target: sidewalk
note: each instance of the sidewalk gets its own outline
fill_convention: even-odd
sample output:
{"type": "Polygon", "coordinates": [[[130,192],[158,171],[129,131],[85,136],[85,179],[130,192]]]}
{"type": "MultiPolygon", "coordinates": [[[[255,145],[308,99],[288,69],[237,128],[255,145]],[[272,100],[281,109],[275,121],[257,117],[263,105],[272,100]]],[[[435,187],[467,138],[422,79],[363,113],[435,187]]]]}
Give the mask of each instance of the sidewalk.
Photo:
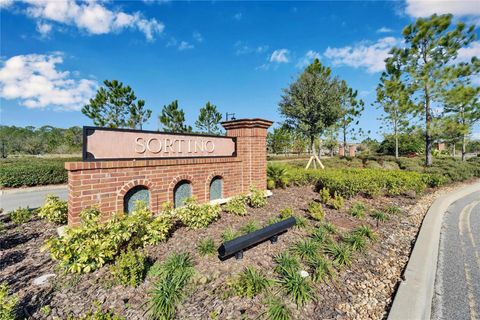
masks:
{"type": "Polygon", "coordinates": [[[7,213],[19,207],[37,208],[43,205],[46,195],[53,194],[60,197],[61,199],[66,200],[68,195],[67,189],[67,185],[55,185],[53,186],[43,186],[35,187],[0,190],[0,208],[4,209],[3,213],[7,213]]]}

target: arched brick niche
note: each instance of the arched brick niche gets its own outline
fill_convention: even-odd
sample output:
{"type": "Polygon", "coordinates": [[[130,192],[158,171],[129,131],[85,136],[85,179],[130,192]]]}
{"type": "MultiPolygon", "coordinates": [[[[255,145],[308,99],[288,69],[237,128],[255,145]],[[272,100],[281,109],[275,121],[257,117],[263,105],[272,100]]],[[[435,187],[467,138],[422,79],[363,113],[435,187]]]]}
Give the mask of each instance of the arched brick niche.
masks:
{"type": "Polygon", "coordinates": [[[157,209],[157,205],[154,200],[152,193],[156,191],[155,185],[147,179],[143,179],[141,180],[134,180],[130,181],[121,188],[117,194],[116,200],[116,204],[117,212],[120,211],[126,213],[131,212],[134,200],[145,200],[137,196],[143,191],[148,192],[148,202],[147,204],[150,209],[155,212],[157,209]],[[127,203],[130,199],[130,205],[127,203]]]}
{"type": "Polygon", "coordinates": [[[224,198],[225,196],[224,188],[225,182],[225,175],[226,175],[224,171],[219,171],[215,170],[208,175],[205,181],[205,199],[208,201],[224,198]],[[212,193],[213,190],[213,195],[212,193]]]}

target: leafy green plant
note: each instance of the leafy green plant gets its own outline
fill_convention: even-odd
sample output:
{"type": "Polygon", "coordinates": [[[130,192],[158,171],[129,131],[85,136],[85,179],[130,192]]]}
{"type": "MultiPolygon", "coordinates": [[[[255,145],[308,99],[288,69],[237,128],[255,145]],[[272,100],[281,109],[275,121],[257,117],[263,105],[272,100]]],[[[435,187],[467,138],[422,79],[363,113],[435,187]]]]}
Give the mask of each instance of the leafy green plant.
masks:
{"type": "Polygon", "coordinates": [[[251,207],[256,208],[264,207],[267,203],[267,198],[264,191],[259,189],[253,188],[253,186],[250,190],[250,194],[248,198],[248,203],[251,207]]]}
{"type": "Polygon", "coordinates": [[[344,198],[340,195],[335,192],[333,197],[330,199],[329,204],[331,207],[337,210],[341,209],[344,205],[344,198]]]}
{"type": "Polygon", "coordinates": [[[173,319],[175,316],[176,306],[181,303],[185,296],[185,286],[190,282],[194,275],[195,271],[191,257],[188,253],[174,253],[168,257],[164,263],[160,267],[158,279],[154,285],[149,302],[148,312],[150,319],[163,320],[173,319]]]}
{"type": "Polygon", "coordinates": [[[10,212],[9,215],[10,219],[16,224],[19,225],[30,221],[32,217],[32,213],[30,209],[28,207],[26,208],[19,208],[10,212]]]}
{"type": "Polygon", "coordinates": [[[313,240],[311,239],[305,239],[307,240],[302,240],[294,244],[291,251],[298,255],[301,259],[308,259],[315,256],[317,253],[319,249],[319,244],[313,240]]]}
{"type": "Polygon", "coordinates": [[[313,219],[317,221],[320,221],[324,219],[325,213],[324,211],[321,203],[314,201],[313,201],[309,203],[307,213],[308,211],[308,215],[313,219]]]}
{"type": "Polygon", "coordinates": [[[353,231],[353,232],[361,235],[373,241],[374,241],[377,239],[377,235],[375,233],[369,225],[362,225],[358,227],[353,231]]]}
{"type": "Polygon", "coordinates": [[[296,303],[297,307],[302,306],[307,302],[313,299],[313,288],[308,278],[303,276],[298,270],[287,269],[283,269],[280,280],[279,281],[282,287],[285,291],[293,300],[296,303]]]}
{"type": "Polygon", "coordinates": [[[380,222],[383,222],[381,223],[388,221],[389,219],[388,215],[383,212],[379,210],[374,210],[370,215],[372,218],[376,220],[377,229],[378,227],[380,222]]]}
{"type": "Polygon", "coordinates": [[[295,227],[301,229],[306,228],[308,225],[308,221],[305,217],[301,216],[295,216],[295,218],[296,222],[295,227]]]}
{"type": "Polygon", "coordinates": [[[189,198],[184,201],[184,205],[180,207],[175,209],[175,214],[182,222],[188,229],[198,229],[203,228],[207,226],[218,218],[221,210],[220,206],[216,204],[214,205],[206,203],[204,204],[198,204],[194,198],[189,198]]]}
{"type": "Polygon", "coordinates": [[[45,204],[37,211],[38,216],[51,222],[57,224],[64,224],[67,222],[68,210],[68,206],[67,201],[60,200],[57,196],[50,194],[46,196],[45,204]]]}
{"type": "Polygon", "coordinates": [[[321,228],[324,228],[328,233],[333,234],[338,234],[339,232],[336,226],[333,224],[329,222],[325,222],[327,223],[322,224],[321,228]]]}
{"type": "Polygon", "coordinates": [[[394,205],[390,205],[385,208],[385,212],[392,215],[397,215],[402,213],[402,209],[399,207],[394,205]]]}
{"type": "Polygon", "coordinates": [[[329,189],[324,187],[319,191],[320,197],[321,202],[325,204],[328,204],[330,200],[330,191],[329,189]]]}
{"type": "Polygon", "coordinates": [[[367,245],[367,242],[365,238],[362,234],[354,232],[347,234],[343,237],[343,241],[349,245],[353,251],[364,251],[367,245]]]}
{"type": "Polygon", "coordinates": [[[329,259],[322,255],[317,254],[307,259],[307,266],[309,267],[313,282],[323,281],[325,278],[334,278],[335,272],[332,263],[329,259]]]}
{"type": "Polygon", "coordinates": [[[96,301],[94,304],[94,308],[85,314],[85,316],[77,317],[70,315],[67,318],[67,320],[121,320],[125,319],[121,317],[114,313],[113,311],[109,310],[103,310],[100,302],[96,301]]]}
{"type": "Polygon", "coordinates": [[[274,188],[285,188],[288,184],[288,172],[286,167],[281,165],[275,164],[269,164],[267,167],[267,183],[270,182],[270,186],[274,188]]]}
{"type": "Polygon", "coordinates": [[[244,234],[247,234],[255,231],[259,229],[260,227],[256,221],[255,220],[251,220],[241,228],[241,232],[244,234]]]}
{"type": "Polygon", "coordinates": [[[99,223],[100,211],[96,208],[90,208],[80,213],[82,225],[74,228],[66,227],[64,235],[47,240],[41,250],[49,250],[52,258],[59,261],[60,267],[71,273],[88,273],[101,267],[106,263],[115,259],[122,249],[130,245],[134,250],[149,244],[155,244],[166,239],[173,224],[172,218],[160,214],[156,218],[147,208],[145,204],[139,202],[134,210],[128,215],[115,215],[105,223],[99,223]]]}
{"type": "Polygon", "coordinates": [[[275,260],[276,265],[274,269],[276,273],[282,274],[287,270],[291,270],[298,271],[300,267],[300,263],[297,257],[292,255],[288,252],[281,252],[281,253],[274,257],[274,262],[275,260]]]}
{"type": "Polygon", "coordinates": [[[293,208],[289,207],[285,207],[284,209],[280,210],[280,218],[282,219],[286,219],[293,216],[294,215],[294,211],[293,208]]]}
{"type": "Polygon", "coordinates": [[[246,215],[248,213],[247,208],[247,197],[244,195],[238,195],[229,200],[224,206],[223,204],[223,210],[224,208],[225,212],[230,213],[237,215],[242,216],[246,215]]]}
{"type": "Polygon", "coordinates": [[[238,295],[243,297],[252,298],[260,293],[264,291],[271,285],[271,281],[266,278],[262,273],[255,269],[248,266],[231,285],[236,293],[238,295]]]}
{"type": "Polygon", "coordinates": [[[331,241],[332,241],[332,239],[329,233],[326,229],[321,226],[315,229],[310,236],[312,240],[316,242],[320,245],[322,245],[331,241]]]}
{"type": "Polygon", "coordinates": [[[52,310],[51,309],[50,305],[45,305],[41,307],[40,310],[44,315],[48,317],[51,313],[52,310]]]}
{"type": "Polygon", "coordinates": [[[6,229],[5,224],[4,222],[0,220],[0,236],[6,229]]]}
{"type": "Polygon", "coordinates": [[[16,319],[16,311],[18,300],[18,298],[14,295],[9,295],[8,292],[8,287],[7,283],[1,283],[0,286],[0,319],[5,320],[12,320],[16,319]]]}
{"type": "Polygon", "coordinates": [[[359,202],[355,202],[348,211],[348,215],[349,214],[352,216],[357,218],[362,219],[365,217],[366,209],[365,205],[363,203],[359,202]]]}
{"type": "Polygon", "coordinates": [[[224,243],[225,242],[230,241],[240,236],[240,233],[232,228],[228,228],[223,231],[221,236],[224,243]]]}
{"type": "Polygon", "coordinates": [[[276,298],[271,298],[267,300],[267,307],[266,314],[269,320],[288,320],[292,319],[292,315],[290,311],[287,307],[280,299],[276,298]]]}
{"type": "Polygon", "coordinates": [[[210,237],[203,239],[199,242],[197,248],[201,256],[211,255],[214,254],[216,252],[216,248],[214,240],[210,237]]]}
{"type": "Polygon", "coordinates": [[[327,254],[331,256],[334,262],[341,266],[350,266],[351,264],[352,253],[351,249],[349,245],[342,243],[332,242],[326,245],[324,250],[327,254]]]}
{"type": "Polygon", "coordinates": [[[133,250],[129,247],[126,251],[124,251],[116,258],[115,263],[110,269],[115,281],[117,284],[128,285],[134,287],[138,286],[142,282],[145,277],[146,273],[146,258],[143,252],[137,250],[133,250]]]}

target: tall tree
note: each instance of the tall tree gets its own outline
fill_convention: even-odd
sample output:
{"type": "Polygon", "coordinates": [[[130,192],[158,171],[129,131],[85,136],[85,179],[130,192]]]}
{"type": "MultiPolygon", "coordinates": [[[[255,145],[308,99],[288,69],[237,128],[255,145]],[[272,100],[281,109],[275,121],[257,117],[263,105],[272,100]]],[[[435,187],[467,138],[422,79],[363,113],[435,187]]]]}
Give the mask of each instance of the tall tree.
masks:
{"type": "Polygon", "coordinates": [[[178,101],[176,100],[169,104],[170,105],[165,105],[162,110],[159,116],[159,120],[163,127],[165,131],[177,133],[191,132],[193,127],[184,125],[185,119],[185,114],[183,110],[178,108],[178,101]]]}
{"type": "Polygon", "coordinates": [[[461,137],[462,149],[461,157],[463,162],[465,160],[467,136],[476,122],[480,121],[480,103],[479,99],[480,91],[480,87],[474,87],[460,83],[450,89],[445,91],[444,95],[445,109],[444,107],[445,114],[450,116],[455,121],[459,124],[457,127],[461,137]]]}
{"type": "Polygon", "coordinates": [[[410,87],[418,102],[411,111],[422,114],[425,124],[425,165],[430,166],[432,162],[432,137],[431,133],[432,109],[440,100],[439,93],[442,88],[449,85],[452,80],[445,77],[447,68],[451,66],[457,56],[459,49],[471,43],[475,37],[474,26],[467,28],[464,23],[459,22],[451,28],[452,15],[433,15],[429,18],[421,18],[404,28],[403,32],[405,47],[392,49],[393,56],[400,58],[403,63],[406,84],[410,87]]]}
{"type": "Polygon", "coordinates": [[[286,153],[286,152],[290,151],[290,147],[292,143],[293,138],[289,130],[283,126],[275,129],[267,134],[267,145],[270,152],[276,154],[286,153]]]}
{"type": "Polygon", "coordinates": [[[219,124],[223,115],[219,111],[218,113],[216,106],[207,101],[205,106],[200,109],[200,113],[198,118],[195,123],[195,125],[199,131],[210,134],[220,133],[219,124]]]}
{"type": "Polygon", "coordinates": [[[82,108],[82,113],[93,120],[93,123],[98,126],[103,126],[113,128],[120,128],[129,127],[133,128],[140,127],[141,129],[142,124],[148,120],[151,114],[151,110],[145,110],[144,107],[145,102],[141,99],[136,102],[137,98],[134,92],[130,86],[124,86],[123,83],[116,80],[104,80],[105,87],[100,87],[97,92],[95,97],[89,101],[89,103],[82,108]]]}
{"type": "Polygon", "coordinates": [[[314,141],[316,137],[320,136],[325,130],[336,123],[339,119],[341,115],[340,84],[338,80],[331,75],[331,69],[322,65],[318,59],[315,59],[313,63],[308,66],[295,82],[285,89],[279,106],[280,113],[286,118],[286,124],[302,135],[306,136],[309,140],[312,157],[315,153],[314,141]]]}
{"type": "Polygon", "coordinates": [[[399,135],[408,125],[408,110],[412,108],[412,103],[410,99],[410,93],[401,79],[401,72],[400,65],[392,57],[386,60],[387,70],[383,72],[376,90],[377,96],[376,103],[382,108],[384,112],[381,119],[386,125],[392,129],[395,143],[395,157],[399,158],[399,135]]]}
{"type": "Polygon", "coordinates": [[[358,92],[349,87],[345,81],[342,80],[340,89],[341,101],[341,117],[339,123],[340,128],[342,132],[343,146],[346,151],[347,145],[347,134],[353,132],[353,129],[349,128],[350,124],[355,121],[355,124],[358,125],[358,119],[363,111],[364,109],[364,103],[361,99],[357,99],[358,92]]]}

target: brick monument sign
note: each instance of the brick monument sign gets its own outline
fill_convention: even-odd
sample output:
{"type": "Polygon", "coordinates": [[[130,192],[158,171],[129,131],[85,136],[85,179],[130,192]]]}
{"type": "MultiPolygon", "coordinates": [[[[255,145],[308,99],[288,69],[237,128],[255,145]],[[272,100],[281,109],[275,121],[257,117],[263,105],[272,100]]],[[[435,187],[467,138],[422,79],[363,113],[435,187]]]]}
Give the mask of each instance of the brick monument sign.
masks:
{"type": "Polygon", "coordinates": [[[195,134],[179,134],[123,129],[84,127],[83,162],[69,162],[65,164],[68,174],[68,224],[73,227],[80,223],[79,214],[83,209],[98,205],[102,213],[102,220],[106,222],[115,212],[130,212],[136,200],[144,200],[155,214],[159,211],[163,203],[170,202],[177,206],[181,205],[186,197],[195,196],[199,202],[220,201],[239,194],[248,192],[251,187],[266,189],[266,143],[267,129],[272,125],[271,121],[260,119],[241,119],[221,122],[226,131],[226,136],[215,136],[195,134]]]}

